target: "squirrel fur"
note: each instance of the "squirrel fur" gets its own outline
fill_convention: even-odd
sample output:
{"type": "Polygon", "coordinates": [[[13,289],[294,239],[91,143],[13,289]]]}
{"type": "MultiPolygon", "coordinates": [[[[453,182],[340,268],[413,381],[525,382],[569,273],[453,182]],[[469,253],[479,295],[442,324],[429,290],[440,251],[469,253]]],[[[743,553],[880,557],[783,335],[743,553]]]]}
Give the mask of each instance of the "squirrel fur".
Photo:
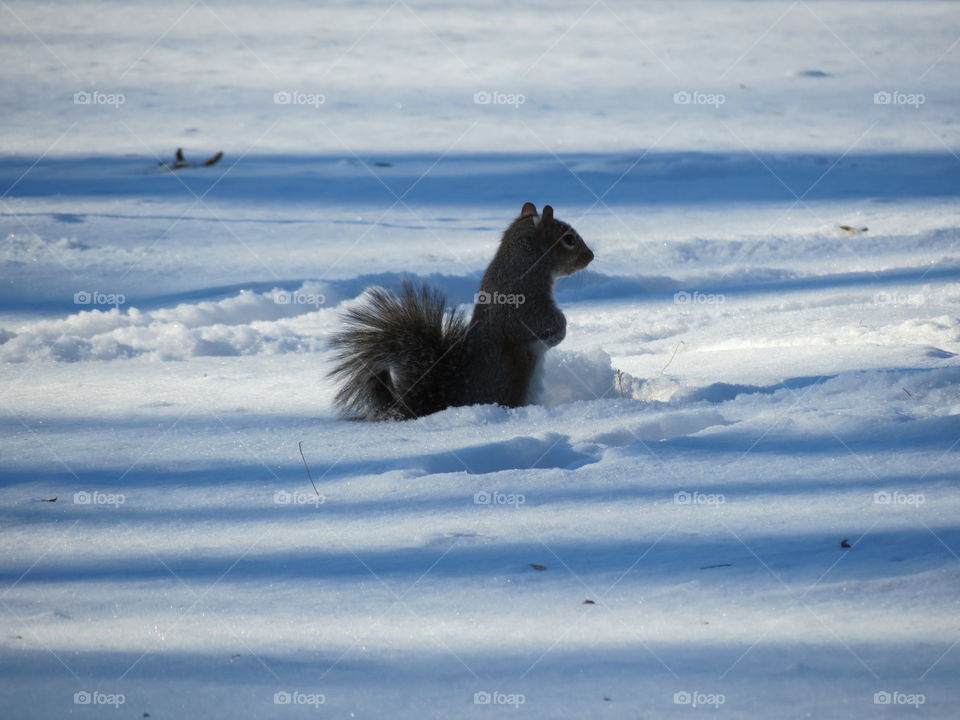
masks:
{"type": "Polygon", "coordinates": [[[331,338],[337,364],[329,374],[341,383],[334,402],[345,416],[363,420],[410,419],[455,406],[492,403],[513,407],[528,404],[532,381],[545,352],[565,338],[566,320],[553,298],[555,278],[569,275],[587,266],[595,256],[572,226],[554,218],[552,206],[545,205],[541,214],[529,201],[504,233],[497,252],[484,274],[470,321],[460,312],[447,313],[444,294],[427,286],[404,282],[398,296],[382,288],[369,289],[363,303],[346,311],[344,329],[331,338]]]}

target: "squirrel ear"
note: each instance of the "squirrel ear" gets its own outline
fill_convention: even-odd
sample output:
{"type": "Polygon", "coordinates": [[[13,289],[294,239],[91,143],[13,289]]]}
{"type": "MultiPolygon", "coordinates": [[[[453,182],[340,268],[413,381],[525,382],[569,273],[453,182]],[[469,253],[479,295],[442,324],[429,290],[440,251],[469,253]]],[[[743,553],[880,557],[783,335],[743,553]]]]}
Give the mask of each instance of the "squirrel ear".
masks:
{"type": "Polygon", "coordinates": [[[527,202],[523,205],[520,218],[527,217],[539,214],[536,207],[532,202],[527,202]]]}
{"type": "Polygon", "coordinates": [[[543,223],[547,225],[553,222],[553,208],[549,205],[545,205],[542,212],[541,217],[543,223]]]}

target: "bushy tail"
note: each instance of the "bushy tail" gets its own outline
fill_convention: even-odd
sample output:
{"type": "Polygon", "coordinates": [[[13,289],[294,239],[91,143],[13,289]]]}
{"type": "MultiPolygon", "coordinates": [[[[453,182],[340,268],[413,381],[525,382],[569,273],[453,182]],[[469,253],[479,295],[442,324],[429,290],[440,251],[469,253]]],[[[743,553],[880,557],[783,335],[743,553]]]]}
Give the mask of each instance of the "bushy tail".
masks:
{"type": "Polygon", "coordinates": [[[369,290],[364,304],[348,309],[344,319],[346,328],[332,338],[337,364],[329,374],[342,383],[334,401],[345,415],[364,420],[407,419],[436,412],[454,403],[456,380],[462,376],[463,346],[468,326],[461,312],[445,313],[446,300],[442,293],[427,286],[404,282],[399,297],[381,287],[369,290]]]}

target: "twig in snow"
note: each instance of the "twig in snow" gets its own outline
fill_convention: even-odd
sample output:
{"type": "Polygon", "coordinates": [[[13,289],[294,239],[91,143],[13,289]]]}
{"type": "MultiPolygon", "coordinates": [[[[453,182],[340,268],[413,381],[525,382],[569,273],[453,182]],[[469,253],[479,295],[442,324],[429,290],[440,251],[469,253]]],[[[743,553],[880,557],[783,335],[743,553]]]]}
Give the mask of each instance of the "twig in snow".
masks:
{"type": "Polygon", "coordinates": [[[680,340],[678,343],[674,350],[674,351],[666,365],[661,369],[660,374],[662,375],[665,371],[668,366],[672,363],[679,350],[680,346],[684,344],[684,341],[680,340]]]}
{"type": "Polygon", "coordinates": [[[309,478],[314,490],[318,497],[322,497],[321,496],[313,479],[302,449],[302,445],[303,441],[299,441],[298,446],[305,468],[309,478]]]}
{"type": "Polygon", "coordinates": [[[184,168],[203,167],[209,167],[215,165],[225,156],[222,150],[212,156],[201,162],[192,162],[186,161],[182,148],[178,148],[175,154],[175,159],[173,162],[161,161],[160,166],[172,171],[184,168]]]}

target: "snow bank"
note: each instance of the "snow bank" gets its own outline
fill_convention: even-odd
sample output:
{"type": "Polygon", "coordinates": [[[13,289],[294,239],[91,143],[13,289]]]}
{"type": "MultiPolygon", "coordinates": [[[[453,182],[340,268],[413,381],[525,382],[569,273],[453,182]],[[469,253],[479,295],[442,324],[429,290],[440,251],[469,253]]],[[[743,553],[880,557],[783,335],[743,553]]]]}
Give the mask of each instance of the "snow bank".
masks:
{"type": "Polygon", "coordinates": [[[332,312],[326,304],[336,301],[337,292],[324,283],[308,282],[293,291],[275,289],[262,293],[243,291],[222,300],[180,304],[173,308],[143,311],[135,307],[82,311],[61,319],[30,322],[4,331],[0,338],[0,360],[7,362],[26,362],[41,359],[70,362],[92,359],[107,360],[147,355],[162,360],[176,360],[205,355],[223,356],[315,351],[323,349],[324,339],[317,329],[325,324],[322,318],[332,312]]]}

